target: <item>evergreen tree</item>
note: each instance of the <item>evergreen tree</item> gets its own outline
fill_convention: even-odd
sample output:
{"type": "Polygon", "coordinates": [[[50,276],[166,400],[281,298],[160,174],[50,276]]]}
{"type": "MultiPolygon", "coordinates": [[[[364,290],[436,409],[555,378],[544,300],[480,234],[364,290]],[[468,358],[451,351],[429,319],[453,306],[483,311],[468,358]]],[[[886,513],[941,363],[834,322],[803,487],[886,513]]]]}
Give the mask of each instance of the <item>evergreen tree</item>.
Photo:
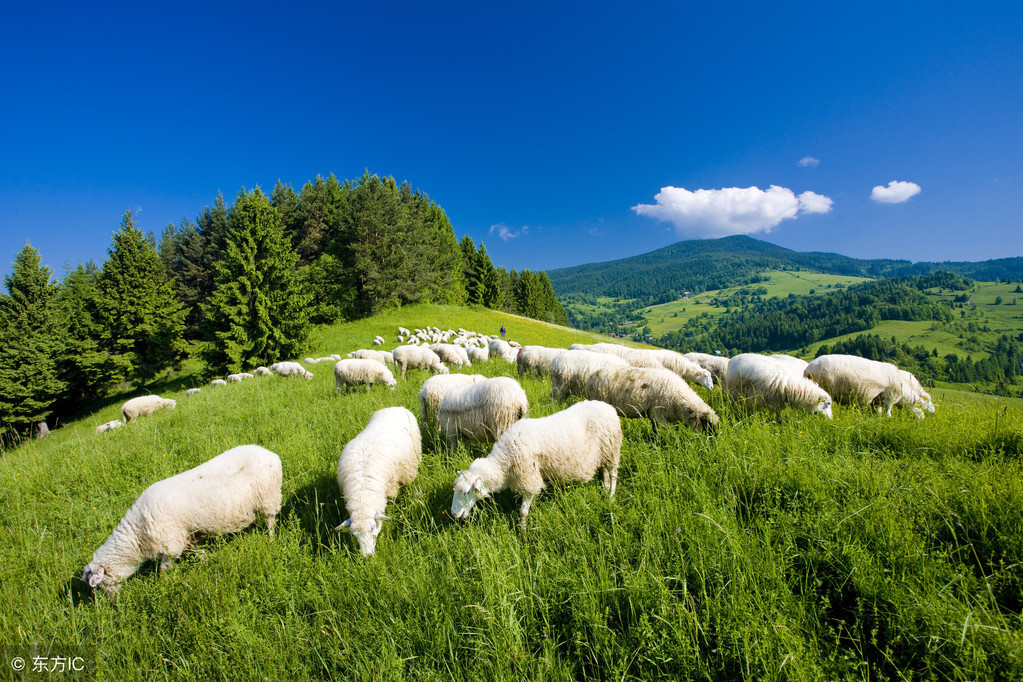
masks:
{"type": "Polygon", "coordinates": [[[57,399],[67,387],[59,375],[60,361],[65,352],[66,337],[60,318],[57,300],[58,287],[50,281],[51,269],[41,266],[39,252],[26,243],[14,261],[12,274],[4,279],[8,294],[0,294],[0,407],[0,434],[11,430],[25,432],[33,424],[48,418],[57,399]]]}
{"type": "Polygon", "coordinates": [[[98,321],[99,283],[100,270],[92,260],[84,265],[80,264],[65,276],[59,291],[60,313],[65,322],[67,333],[67,349],[62,363],[61,376],[67,383],[67,389],[57,407],[59,412],[64,413],[76,411],[103,394],[108,380],[106,373],[106,353],[102,351],[97,341],[100,337],[100,325],[98,321]]]}
{"type": "Polygon", "coordinates": [[[228,216],[222,256],[216,266],[214,291],[203,308],[205,316],[205,335],[208,345],[203,355],[211,371],[231,370],[236,372],[255,365],[272,363],[293,356],[304,343],[308,330],[308,305],[310,297],[303,292],[301,280],[295,268],[298,258],[280,224],[280,215],[258,188],[251,192],[241,190],[228,216]]]}
{"type": "Polygon", "coordinates": [[[199,337],[199,325],[202,315],[200,305],[208,296],[212,288],[212,273],[203,269],[213,264],[207,263],[206,238],[197,225],[185,218],[174,236],[173,255],[168,273],[171,277],[174,293],[185,309],[185,336],[191,340],[199,337]]]}
{"type": "Polygon", "coordinates": [[[479,294],[483,305],[489,308],[499,308],[504,300],[497,272],[486,250],[485,245],[481,243],[480,248],[476,256],[475,271],[475,276],[478,282],[479,294]]]}
{"type": "Polygon", "coordinates": [[[476,270],[478,255],[473,239],[466,234],[459,243],[461,256],[464,286],[468,304],[483,305],[482,292],[476,270]]]}
{"type": "Polygon", "coordinates": [[[147,237],[136,227],[130,211],[125,211],[120,229],[113,236],[113,243],[99,277],[98,313],[101,321],[100,346],[110,354],[109,374],[113,380],[134,379],[149,380],[160,370],[180,360],[184,352],[181,337],[184,327],[184,310],[176,298],[159,256],[147,237]]]}

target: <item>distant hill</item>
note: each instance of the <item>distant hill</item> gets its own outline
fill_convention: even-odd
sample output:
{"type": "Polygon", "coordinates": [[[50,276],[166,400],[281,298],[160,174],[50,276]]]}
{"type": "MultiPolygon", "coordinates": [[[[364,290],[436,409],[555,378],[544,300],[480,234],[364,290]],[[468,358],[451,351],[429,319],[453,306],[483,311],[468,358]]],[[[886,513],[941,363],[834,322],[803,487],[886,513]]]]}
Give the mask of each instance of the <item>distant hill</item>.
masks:
{"type": "Polygon", "coordinates": [[[682,241],[648,253],[623,259],[551,270],[547,273],[558,296],[585,294],[625,299],[640,298],[662,298],[667,292],[700,291],[723,288],[755,282],[758,274],[767,270],[808,269],[828,274],[877,278],[927,274],[939,270],[947,270],[975,280],[1023,280],[1023,258],[1019,257],[976,262],[913,263],[907,260],[881,259],[857,259],[833,253],[799,252],[742,235],[715,239],[682,241]]]}

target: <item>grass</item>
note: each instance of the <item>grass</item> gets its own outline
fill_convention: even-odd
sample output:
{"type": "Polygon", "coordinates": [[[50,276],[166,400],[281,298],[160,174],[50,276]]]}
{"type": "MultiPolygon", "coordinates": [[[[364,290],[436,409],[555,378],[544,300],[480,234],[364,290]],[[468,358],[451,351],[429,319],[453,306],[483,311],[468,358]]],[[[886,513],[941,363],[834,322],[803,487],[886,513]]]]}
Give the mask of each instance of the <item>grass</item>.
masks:
{"type": "MultiPolygon", "coordinates": [[[[921,422],[903,414],[885,420],[868,411],[837,407],[833,422],[800,413],[744,413],[719,392],[699,390],[722,417],[722,428],[713,439],[676,426],[655,434],[645,422],[627,419],[618,493],[612,501],[598,483],[550,486],[534,503],[527,532],[517,530],[516,500],[506,492],[480,504],[461,525],[448,518],[454,472],[489,450],[477,444],[450,452],[427,430],[420,476],[391,503],[374,558],[362,559],[353,540],[333,529],[345,516],[334,475],[338,454],[378,408],[400,403],[418,413],[417,390],[427,374],[415,372],[393,392],[380,388],[337,396],[327,364],[309,381],[262,378],[180,399],[178,407],[106,434],[93,434],[94,426],[114,417],[102,412],[7,453],[0,461],[0,571],[0,641],[11,648],[36,644],[42,652],[83,651],[100,679],[682,679],[1020,679],[1023,675],[1023,408],[1015,401],[937,390],[938,411],[921,422]],[[94,599],[75,577],[140,492],[152,482],[187,469],[235,445],[251,442],[278,452],[284,464],[284,505],[275,539],[269,542],[262,527],[212,541],[162,575],[146,570],[126,583],[116,604],[94,599]]],[[[429,306],[317,331],[309,356],[366,347],[378,332],[391,339],[397,324],[495,330],[504,324],[513,340],[561,345],[594,337],[488,312],[429,306]]],[[[553,413],[548,381],[524,379],[534,417],[553,413]]],[[[510,365],[496,359],[471,370],[490,375],[514,374],[510,365]]]]}
{"type": "Polygon", "coordinates": [[[975,361],[988,357],[988,353],[980,350],[968,351],[961,347],[959,337],[950,332],[934,328],[934,323],[930,321],[885,320],[869,330],[842,335],[810,344],[802,355],[806,359],[812,359],[821,345],[833,345],[838,342],[864,335],[874,335],[886,339],[893,337],[914,347],[922,346],[930,350],[936,349],[942,358],[951,353],[965,358],[969,356],[975,361]]]}

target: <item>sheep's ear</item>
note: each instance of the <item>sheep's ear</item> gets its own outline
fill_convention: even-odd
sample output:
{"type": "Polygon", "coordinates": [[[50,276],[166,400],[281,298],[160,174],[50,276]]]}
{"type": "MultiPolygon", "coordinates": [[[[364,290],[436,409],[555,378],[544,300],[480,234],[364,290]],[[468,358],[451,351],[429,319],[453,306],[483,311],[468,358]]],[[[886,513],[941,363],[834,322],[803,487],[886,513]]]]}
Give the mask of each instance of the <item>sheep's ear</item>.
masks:
{"type": "Polygon", "coordinates": [[[473,488],[480,494],[485,496],[486,492],[482,483],[480,479],[477,479],[473,484],[473,488]]]}
{"type": "Polygon", "coordinates": [[[391,517],[385,515],[381,513],[376,513],[374,518],[377,520],[381,521],[386,520],[391,520],[391,517]]]}
{"type": "Polygon", "coordinates": [[[101,567],[97,570],[92,572],[88,577],[88,583],[91,588],[95,588],[100,585],[105,575],[104,569],[101,567]]]}
{"type": "Polygon", "coordinates": [[[336,530],[340,530],[343,532],[350,532],[351,519],[349,518],[336,527],[336,530]]]}

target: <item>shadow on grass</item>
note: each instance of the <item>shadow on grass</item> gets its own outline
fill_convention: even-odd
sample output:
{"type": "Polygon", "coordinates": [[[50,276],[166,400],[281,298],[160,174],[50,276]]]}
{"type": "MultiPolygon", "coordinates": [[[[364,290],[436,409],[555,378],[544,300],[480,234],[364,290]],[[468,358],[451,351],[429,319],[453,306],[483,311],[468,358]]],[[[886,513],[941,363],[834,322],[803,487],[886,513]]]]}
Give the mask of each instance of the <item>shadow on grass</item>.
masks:
{"type": "Polygon", "coordinates": [[[313,481],[303,486],[287,499],[280,512],[280,518],[285,519],[294,516],[298,521],[303,532],[301,543],[310,546],[316,554],[329,549],[337,545],[340,532],[336,528],[347,516],[343,500],[340,495],[336,478],[328,474],[322,474],[313,481]]]}

